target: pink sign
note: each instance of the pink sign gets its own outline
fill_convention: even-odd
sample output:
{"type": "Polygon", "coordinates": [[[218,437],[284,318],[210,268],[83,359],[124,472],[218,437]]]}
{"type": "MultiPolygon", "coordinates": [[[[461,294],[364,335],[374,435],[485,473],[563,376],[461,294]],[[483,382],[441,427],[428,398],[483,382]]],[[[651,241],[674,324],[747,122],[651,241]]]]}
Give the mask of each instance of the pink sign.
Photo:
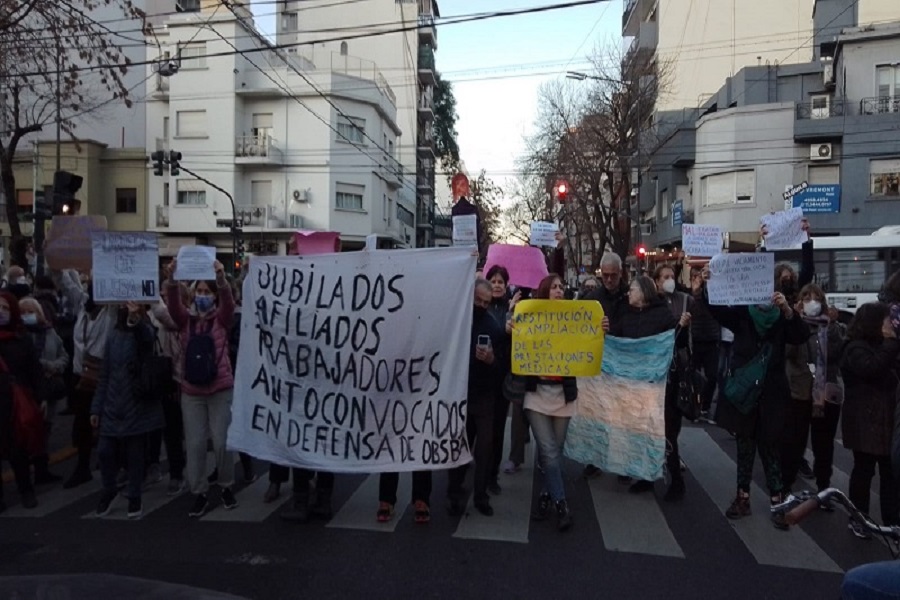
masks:
{"type": "Polygon", "coordinates": [[[495,265],[503,266],[508,270],[510,278],[509,284],[534,289],[538,287],[542,279],[549,275],[543,253],[538,247],[497,244],[491,244],[488,249],[486,262],[483,270],[485,274],[495,265]]]}
{"type": "Polygon", "coordinates": [[[340,233],[336,232],[330,232],[301,230],[294,233],[291,254],[304,256],[321,254],[338,253],[341,249],[340,233]]]}

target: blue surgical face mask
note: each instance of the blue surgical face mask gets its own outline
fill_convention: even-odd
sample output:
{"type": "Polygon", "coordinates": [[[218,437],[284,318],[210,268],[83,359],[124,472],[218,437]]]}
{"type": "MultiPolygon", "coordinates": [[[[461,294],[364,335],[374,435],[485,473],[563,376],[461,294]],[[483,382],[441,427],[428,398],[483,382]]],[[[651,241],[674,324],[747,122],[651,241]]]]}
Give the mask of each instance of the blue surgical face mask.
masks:
{"type": "Polygon", "coordinates": [[[203,313],[207,312],[212,309],[215,301],[214,297],[210,295],[197,295],[194,299],[195,305],[199,312],[203,313]]]}
{"type": "Polygon", "coordinates": [[[38,324],[38,319],[37,314],[31,313],[29,314],[23,314],[22,317],[23,324],[27,326],[34,326],[38,324]]]}

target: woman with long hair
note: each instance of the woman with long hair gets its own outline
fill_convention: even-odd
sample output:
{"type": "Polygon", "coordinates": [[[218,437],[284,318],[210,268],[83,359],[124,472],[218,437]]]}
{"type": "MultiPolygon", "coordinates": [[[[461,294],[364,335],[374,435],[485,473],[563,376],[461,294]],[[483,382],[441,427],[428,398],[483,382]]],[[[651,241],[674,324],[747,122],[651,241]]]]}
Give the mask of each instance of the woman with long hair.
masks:
{"type": "MultiPolygon", "coordinates": [[[[562,470],[563,448],[570,419],[575,413],[575,403],[578,391],[575,377],[528,376],[526,384],[526,392],[523,406],[539,448],[539,454],[543,483],[536,510],[533,515],[534,520],[546,520],[554,506],[557,514],[557,527],[561,532],[570,529],[573,524],[573,518],[567,502],[562,470]]],[[[563,300],[566,286],[558,275],[549,275],[542,280],[535,294],[535,299],[563,300]]]]}

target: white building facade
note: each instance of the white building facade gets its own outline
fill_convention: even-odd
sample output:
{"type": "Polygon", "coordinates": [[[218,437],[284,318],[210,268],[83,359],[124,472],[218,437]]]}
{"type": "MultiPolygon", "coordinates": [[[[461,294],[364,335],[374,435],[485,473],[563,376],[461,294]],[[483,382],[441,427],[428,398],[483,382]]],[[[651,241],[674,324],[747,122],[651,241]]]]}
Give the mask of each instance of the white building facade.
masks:
{"type": "Polygon", "coordinates": [[[184,170],[177,175],[154,176],[150,165],[148,229],[166,235],[164,253],[174,253],[179,245],[201,243],[218,246],[222,255],[231,254],[232,202],[217,187],[231,194],[247,252],[254,254],[285,254],[294,230],[303,229],[340,232],[345,250],[363,246],[366,235],[377,233],[380,248],[411,247],[415,241],[414,213],[400,201],[405,178],[396,156],[400,131],[393,92],[376,69],[353,72],[312,62],[274,48],[255,30],[248,12],[238,9],[238,16],[216,2],[203,2],[200,13],[173,16],[155,30],[160,48],[150,50],[148,60],[174,60],[180,63],[177,74],[165,78],[150,65],[146,73],[153,76],[154,90],[147,102],[147,154],[160,150],[181,152],[181,165],[210,182],[200,181],[184,170]]]}

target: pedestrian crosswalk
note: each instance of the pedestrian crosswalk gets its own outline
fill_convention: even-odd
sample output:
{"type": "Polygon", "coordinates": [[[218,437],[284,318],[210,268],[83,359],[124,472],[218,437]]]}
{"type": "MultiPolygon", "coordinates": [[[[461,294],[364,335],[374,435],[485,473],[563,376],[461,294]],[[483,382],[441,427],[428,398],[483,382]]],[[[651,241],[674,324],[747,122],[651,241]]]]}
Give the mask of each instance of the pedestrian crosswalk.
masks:
{"type": "MultiPolygon", "coordinates": [[[[573,495],[577,518],[576,531],[599,531],[603,546],[607,551],[685,559],[691,542],[684,539],[684,527],[673,527],[670,520],[685,508],[678,505],[664,505],[660,494],[631,494],[609,474],[586,481],[572,476],[577,465],[571,465],[568,486],[573,495]]],[[[534,475],[535,458],[528,451],[526,464],[517,474],[501,474],[502,495],[493,498],[494,516],[484,517],[469,503],[463,517],[448,518],[443,509],[445,478],[437,474],[431,503],[435,521],[451,519],[452,539],[528,544],[535,534],[530,515],[541,477],[534,475]]],[[[736,537],[758,564],[835,573],[843,569],[801,526],[786,533],[775,529],[769,521],[767,493],[754,483],[751,496],[754,515],[738,521],[727,521],[723,514],[717,516],[720,534],[736,537]]],[[[736,467],[733,460],[709,431],[699,427],[686,427],[681,436],[681,454],[688,467],[690,496],[683,503],[710,502],[722,514],[734,495],[736,467]]],[[[395,516],[384,524],[375,520],[378,495],[379,475],[338,477],[339,485],[335,495],[335,517],[326,525],[338,535],[341,529],[396,534],[401,523],[410,522],[411,475],[401,475],[395,516]]],[[[102,491],[99,474],[95,472],[92,481],[70,491],[57,487],[38,491],[39,507],[29,511],[11,503],[0,519],[73,518],[96,519],[93,511],[102,491]]],[[[239,507],[226,512],[217,501],[217,492],[212,491],[213,509],[199,520],[203,523],[260,524],[264,526],[282,526],[277,514],[292,500],[289,489],[273,502],[267,503],[262,500],[270,481],[264,476],[251,483],[235,489],[239,507]]],[[[155,519],[187,517],[189,497],[167,495],[166,480],[147,487],[143,495],[143,519],[130,526],[141,527],[155,519]]],[[[117,521],[126,520],[127,500],[117,497],[106,520],[117,521]]],[[[847,474],[836,469],[833,483],[846,489],[847,474]]],[[[16,493],[7,493],[7,502],[16,500],[16,493]]],[[[873,500],[877,514],[877,495],[873,500]]],[[[848,536],[846,544],[855,543],[848,536]]]]}

